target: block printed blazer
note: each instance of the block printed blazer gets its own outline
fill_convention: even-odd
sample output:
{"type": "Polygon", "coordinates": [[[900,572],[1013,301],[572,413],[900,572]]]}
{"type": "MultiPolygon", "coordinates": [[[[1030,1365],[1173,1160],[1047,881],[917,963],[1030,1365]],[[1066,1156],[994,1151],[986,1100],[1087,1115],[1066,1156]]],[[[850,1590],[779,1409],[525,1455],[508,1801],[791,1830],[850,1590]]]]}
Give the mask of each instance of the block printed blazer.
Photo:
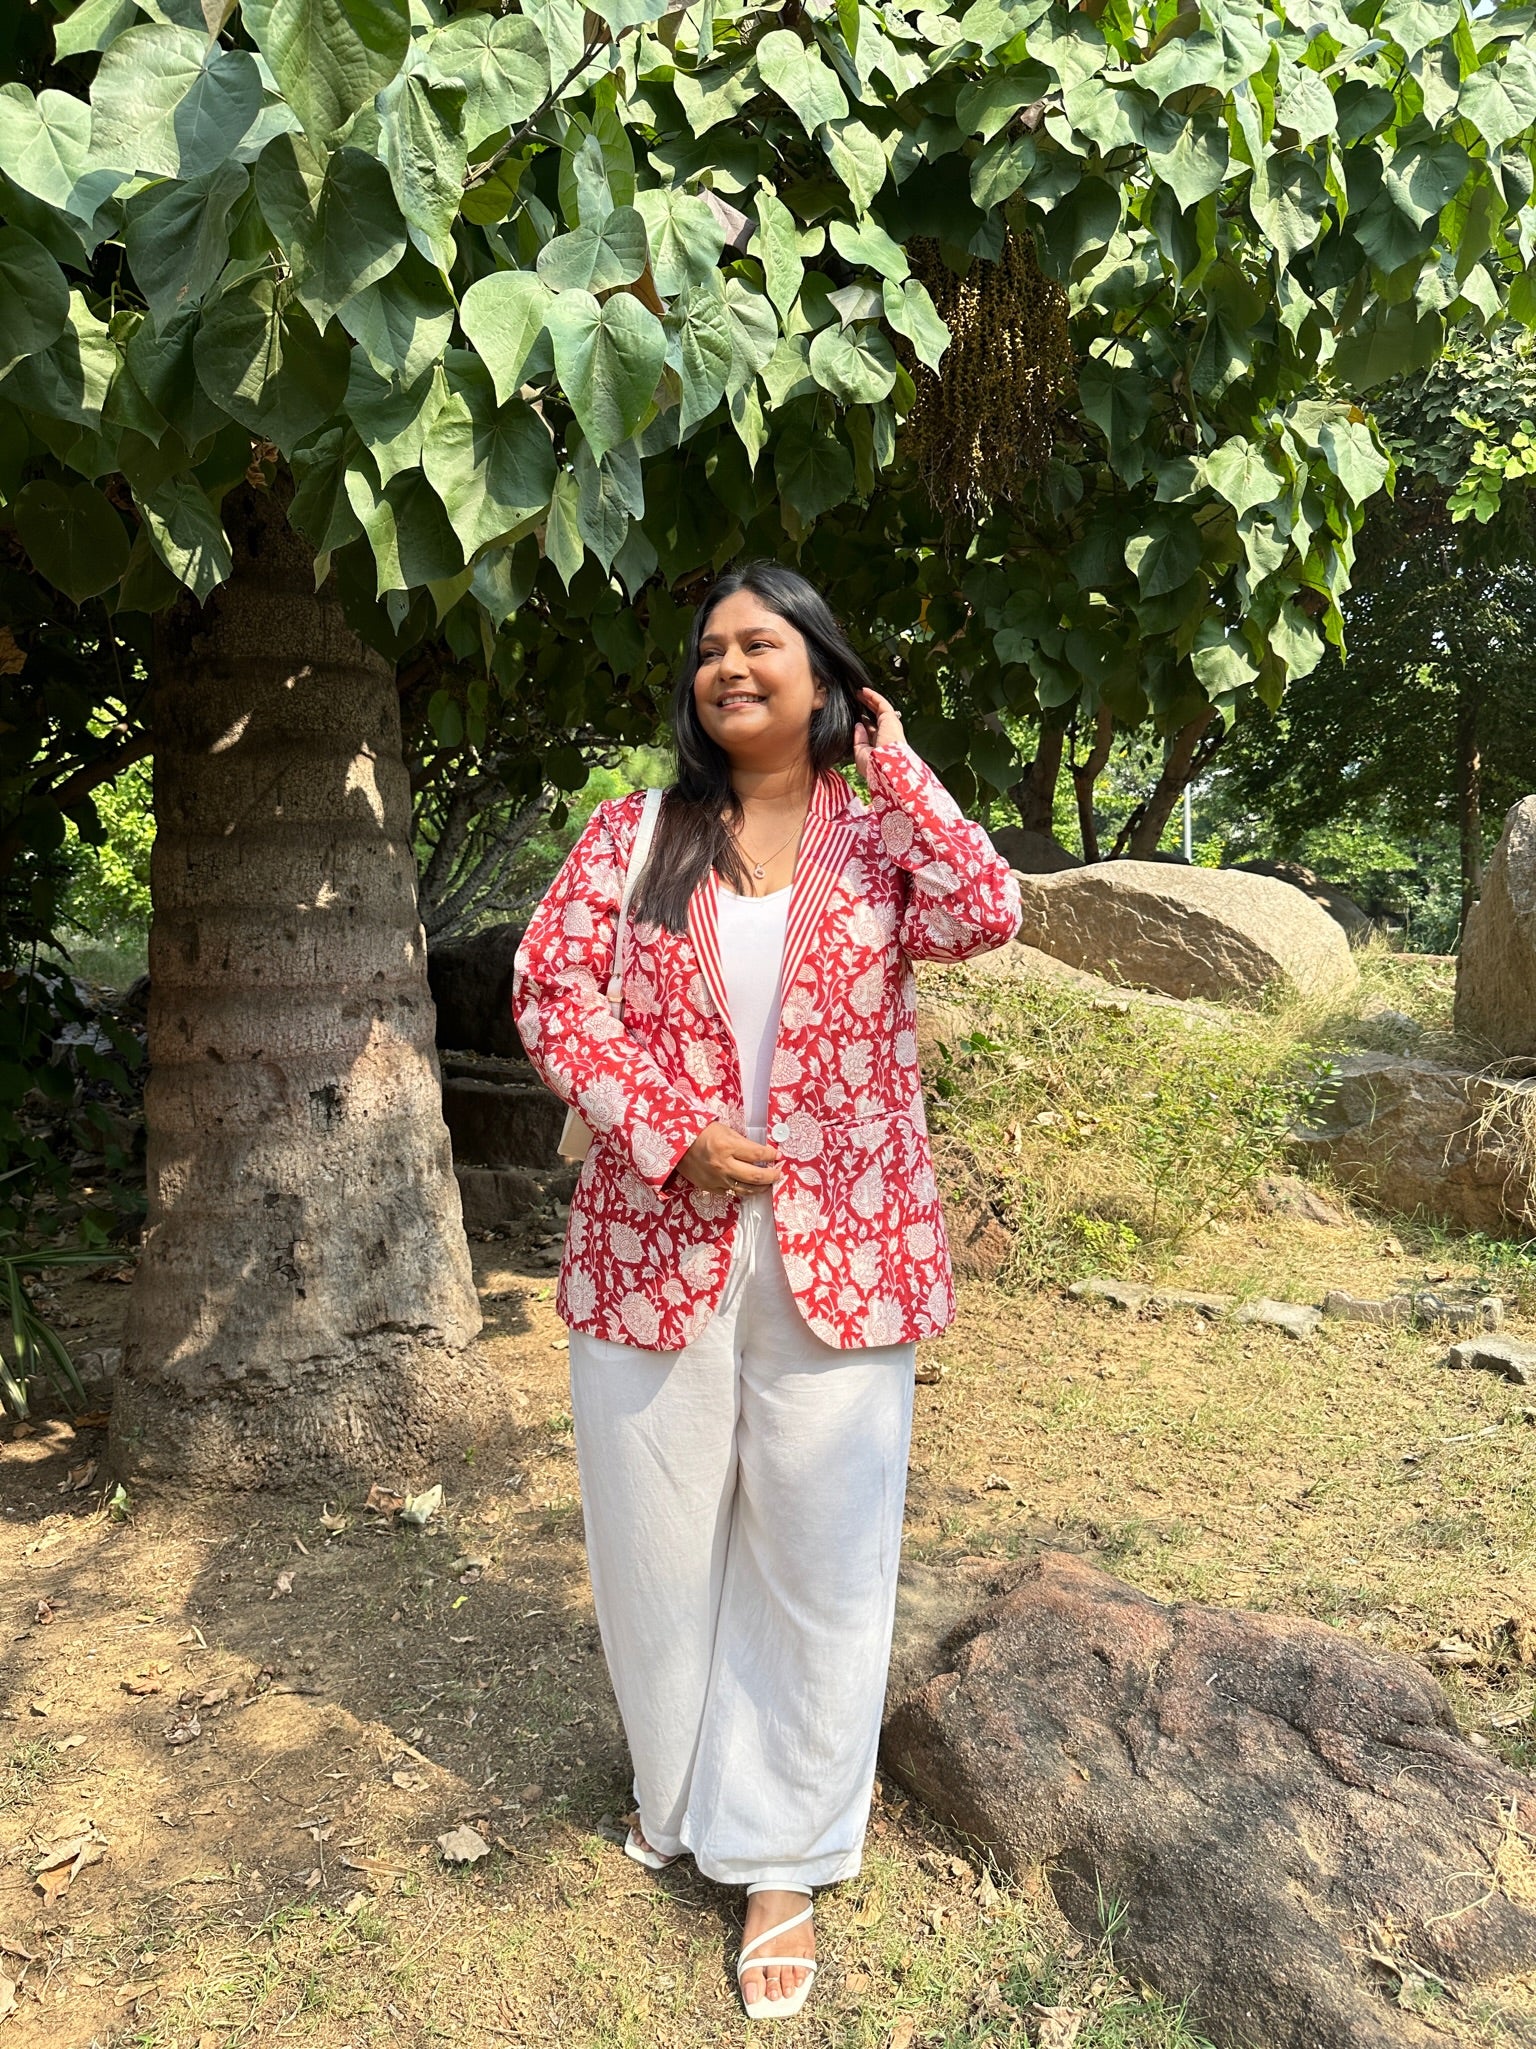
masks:
{"type": "MultiPolygon", "coordinates": [[[[815,787],[794,871],[766,1130],[783,1159],[772,1207],[788,1279],[810,1330],[837,1349],[890,1345],[937,1334],[954,1318],[953,1284],[917,1069],[915,959],[958,960],[1006,944],[1022,919],[1017,883],[980,826],[966,820],[938,779],[904,743],[872,749],[867,805],[834,773],[815,787]]],[[[744,1131],[743,1085],[718,952],[718,880],[712,870],[693,895],[685,935],[632,919],[626,949],[623,1023],[613,1018],[606,999],[622,880],[644,802],[641,793],[601,803],[534,914],[517,953],[511,1005],[533,1065],[557,1095],[578,1107],[595,1134],[573,1199],[556,1304],[571,1328],[642,1349],[676,1350],[700,1334],[716,1310],[728,1275],[739,1197],[697,1190],[672,1170],[695,1137],[716,1118],[744,1131]]]]}

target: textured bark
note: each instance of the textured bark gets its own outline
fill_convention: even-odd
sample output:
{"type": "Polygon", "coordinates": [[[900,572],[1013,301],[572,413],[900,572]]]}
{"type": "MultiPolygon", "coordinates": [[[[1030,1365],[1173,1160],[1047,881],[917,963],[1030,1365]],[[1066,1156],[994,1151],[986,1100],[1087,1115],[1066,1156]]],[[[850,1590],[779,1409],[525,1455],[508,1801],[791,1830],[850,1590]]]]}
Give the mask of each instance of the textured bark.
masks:
{"type": "Polygon", "coordinates": [[[1158,850],[1166,824],[1186,785],[1198,776],[1214,751],[1215,740],[1206,740],[1207,731],[1216,716],[1215,706],[1207,706],[1171,738],[1157,785],[1122,832],[1114,853],[1135,860],[1151,860],[1158,850]]]}
{"type": "Polygon", "coordinates": [[[1112,749],[1115,728],[1113,713],[1106,707],[1101,707],[1096,718],[1093,745],[1082,763],[1072,762],[1071,770],[1078,815],[1083,863],[1092,864],[1101,859],[1094,805],[1095,785],[1108,763],[1112,749]]]}
{"type": "Polygon", "coordinates": [[[418,1475],[495,1402],[464,1352],[480,1323],[442,1110],[393,673],[350,632],[332,594],[314,592],[310,554],[288,529],[275,496],[246,489],[225,504],[236,572],[203,610],[185,604],[163,620],[156,649],[154,914],[150,943],[147,1237],[132,1299],[113,1421],[113,1462],[136,1479],[234,1487],[418,1475]]]}
{"type": "Polygon", "coordinates": [[[1019,812],[1021,825],[1025,830],[1049,835],[1052,830],[1055,791],[1066,738],[1066,729],[1063,723],[1043,717],[1037,740],[1037,752],[1022,778],[1009,792],[1019,812]]]}

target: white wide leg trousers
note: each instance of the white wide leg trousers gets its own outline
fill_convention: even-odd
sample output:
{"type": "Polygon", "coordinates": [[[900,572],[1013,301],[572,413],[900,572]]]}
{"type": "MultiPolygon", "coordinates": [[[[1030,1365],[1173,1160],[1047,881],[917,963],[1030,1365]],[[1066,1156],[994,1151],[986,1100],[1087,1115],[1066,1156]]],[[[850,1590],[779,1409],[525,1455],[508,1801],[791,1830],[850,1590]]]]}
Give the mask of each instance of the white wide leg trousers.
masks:
{"type": "Polygon", "coordinates": [[[808,1331],[784,1275],[767,1194],[743,1201],[722,1305],[703,1334],[680,1351],[651,1352],[571,1332],[572,1405],[590,1571],[603,1647],[630,1748],[642,1833],[658,1852],[691,1851],[701,1872],[720,1883],[816,1887],[858,1872],[872,1789],[893,1622],[913,1400],[913,1345],[837,1351],[808,1331]]]}

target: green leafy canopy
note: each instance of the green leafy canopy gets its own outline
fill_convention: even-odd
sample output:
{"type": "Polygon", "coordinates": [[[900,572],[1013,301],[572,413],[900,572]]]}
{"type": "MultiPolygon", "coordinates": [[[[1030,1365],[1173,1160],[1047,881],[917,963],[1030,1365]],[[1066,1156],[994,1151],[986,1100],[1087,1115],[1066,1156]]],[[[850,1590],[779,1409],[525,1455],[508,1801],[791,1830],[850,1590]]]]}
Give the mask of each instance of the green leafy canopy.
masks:
{"type": "MultiPolygon", "coordinates": [[[[1271,701],[1335,639],[1362,507],[1392,476],[1362,399],[1385,380],[1435,362],[1450,330],[1536,316],[1536,63],[1520,8],[1383,0],[1228,0],[1179,13],[1171,0],[1086,10],[1034,0],[969,0],[920,12],[859,0],[773,17],[726,0],[688,11],[636,0],[595,13],[544,0],[501,11],[434,0],[87,1],[60,21],[49,82],[0,85],[0,499],[36,572],[71,599],[129,611],[188,590],[203,599],[230,570],[218,501],[244,475],[229,435],[298,484],[293,515],[381,645],[441,634],[503,680],[516,677],[520,608],[642,667],[677,644],[675,589],[744,548],[806,551],[903,647],[915,696],[938,707],[942,674],[986,673],[985,708],[1023,715],[1071,703],[1170,722],[1213,697],[1230,712],[1253,690],[1271,701]],[[1030,236],[1067,293],[1078,384],[1049,469],[972,535],[941,537],[904,460],[902,422],[949,338],[908,257],[915,236],[936,242],[952,269],[997,258],[1009,233],[1030,236]],[[611,624],[647,586],[643,643],[611,624]]],[[[996,722],[974,744],[998,776],[996,722]]]]}

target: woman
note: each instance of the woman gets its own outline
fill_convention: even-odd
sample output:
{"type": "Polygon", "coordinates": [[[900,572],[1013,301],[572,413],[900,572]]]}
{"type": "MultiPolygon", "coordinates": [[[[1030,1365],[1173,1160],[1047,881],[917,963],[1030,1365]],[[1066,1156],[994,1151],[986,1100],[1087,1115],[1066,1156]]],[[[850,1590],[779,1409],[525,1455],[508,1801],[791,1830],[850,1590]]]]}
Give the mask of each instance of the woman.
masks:
{"type": "Polygon", "coordinates": [[[606,1003],[622,884],[644,797],[602,803],[532,918],[517,957],[513,1010],[534,1066],[595,1132],[573,1202],[557,1302],[570,1331],[572,1406],[597,1619],[634,1766],[638,1816],[626,1850],[654,1869],[689,1851],[703,1874],[749,1893],[738,1979],[750,2017],[786,2016],[802,2006],[814,1973],[810,1892],[860,1869],[889,1655],[911,1419],[914,1343],[948,1326],[955,1300],[917,1073],[914,959],[959,959],[1006,943],[1019,925],[1018,889],[1007,866],[916,755],[819,594],[793,570],[763,563],[723,575],[701,605],[674,696],[677,767],[629,913],[621,1023],[606,1003]],[[852,755],[871,795],[864,805],[835,770],[852,755]]]}

